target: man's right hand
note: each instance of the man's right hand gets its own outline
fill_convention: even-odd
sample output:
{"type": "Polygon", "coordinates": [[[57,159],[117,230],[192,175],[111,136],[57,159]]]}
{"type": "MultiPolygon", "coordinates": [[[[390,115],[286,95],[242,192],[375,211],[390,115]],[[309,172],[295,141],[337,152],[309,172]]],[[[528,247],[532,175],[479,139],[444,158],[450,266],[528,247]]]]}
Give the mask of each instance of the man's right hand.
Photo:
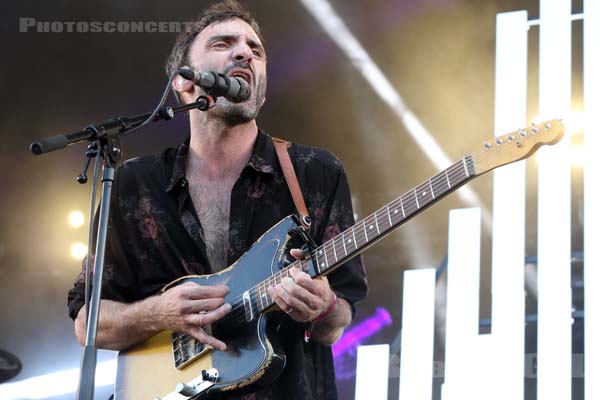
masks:
{"type": "MultiPolygon", "coordinates": [[[[123,303],[110,300],[102,299],[100,303],[100,311],[96,343],[97,347],[112,350],[122,350],[142,341],[161,331],[168,330],[186,333],[218,350],[226,350],[226,344],[206,333],[202,327],[218,320],[231,311],[231,305],[224,303],[224,297],[230,290],[225,286],[201,286],[190,281],[170,289],[159,295],[150,297],[134,303],[123,303]]],[[[81,307],[75,322],[75,331],[78,341],[83,345],[86,341],[86,324],[85,307],[81,307]]]]}
{"type": "Polygon", "coordinates": [[[164,328],[189,334],[201,342],[209,345],[219,350],[226,350],[226,344],[208,334],[202,327],[217,321],[231,311],[231,305],[225,303],[224,298],[229,292],[228,287],[223,285],[215,286],[204,286],[191,282],[187,282],[169,289],[159,296],[154,297],[156,307],[155,316],[164,328]]]}

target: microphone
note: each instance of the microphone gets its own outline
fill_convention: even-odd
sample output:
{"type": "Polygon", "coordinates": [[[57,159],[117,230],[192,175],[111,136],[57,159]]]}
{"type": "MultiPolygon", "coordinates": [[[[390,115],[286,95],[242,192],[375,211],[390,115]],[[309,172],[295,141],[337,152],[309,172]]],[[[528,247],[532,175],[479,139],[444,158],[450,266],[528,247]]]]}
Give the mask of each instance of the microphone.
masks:
{"type": "Polygon", "coordinates": [[[245,80],[237,77],[229,77],[223,74],[214,72],[196,72],[190,69],[184,68],[178,70],[178,74],[185,79],[191,81],[196,85],[205,89],[206,93],[211,96],[216,97],[222,96],[233,102],[238,103],[248,100],[251,94],[249,85],[245,80]]]}

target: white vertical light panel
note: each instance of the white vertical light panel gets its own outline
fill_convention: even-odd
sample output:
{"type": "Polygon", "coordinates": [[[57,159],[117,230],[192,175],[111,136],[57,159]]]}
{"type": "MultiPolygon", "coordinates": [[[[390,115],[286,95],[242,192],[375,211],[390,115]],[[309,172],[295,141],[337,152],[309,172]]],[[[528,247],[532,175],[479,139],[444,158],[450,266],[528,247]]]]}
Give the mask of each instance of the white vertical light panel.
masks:
{"type": "Polygon", "coordinates": [[[598,244],[600,239],[600,158],[596,152],[600,145],[600,131],[597,118],[600,113],[600,2],[596,0],[584,0],[584,105],[585,109],[584,120],[584,236],[584,273],[585,343],[585,399],[600,399],[600,248],[598,244]]]}
{"type": "MultiPolygon", "coordinates": [[[[525,298],[524,293],[525,219],[525,160],[494,170],[493,175],[493,226],[491,291],[492,295],[491,322],[491,334],[493,338],[492,358],[489,363],[489,390],[495,398],[516,400],[524,398],[524,336],[525,298]]],[[[527,37],[528,27],[526,10],[497,14],[496,37],[495,125],[495,133],[499,136],[526,125],[527,91],[527,37]]]]}
{"type": "Polygon", "coordinates": [[[435,294],[435,269],[407,270],[404,275],[402,322],[399,394],[399,400],[430,400],[432,396],[432,368],[434,345],[435,294]]]}
{"type": "Polygon", "coordinates": [[[442,392],[442,400],[458,400],[481,399],[476,393],[472,393],[473,378],[482,367],[478,362],[478,349],[474,344],[478,340],[479,314],[479,280],[480,258],[480,227],[481,213],[479,208],[451,210],[449,220],[447,299],[445,377],[442,392]]]}
{"type": "Polygon", "coordinates": [[[388,386],[389,350],[389,345],[371,345],[369,346],[359,346],[357,350],[357,360],[356,379],[355,400],[387,400],[388,386]]]}
{"type": "MultiPolygon", "coordinates": [[[[539,400],[571,399],[571,310],[572,304],[570,283],[571,257],[570,184],[569,139],[565,138],[558,145],[542,148],[539,152],[538,237],[538,337],[537,394],[539,400]]],[[[541,120],[567,116],[570,110],[571,94],[571,0],[540,0],[540,57],[539,106],[541,120]]]]}

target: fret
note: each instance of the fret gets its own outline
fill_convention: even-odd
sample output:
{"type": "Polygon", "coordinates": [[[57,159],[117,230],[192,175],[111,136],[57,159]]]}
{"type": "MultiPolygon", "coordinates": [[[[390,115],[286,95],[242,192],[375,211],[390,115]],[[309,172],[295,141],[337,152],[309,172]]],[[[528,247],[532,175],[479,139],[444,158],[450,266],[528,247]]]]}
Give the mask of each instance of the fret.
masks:
{"type": "Polygon", "coordinates": [[[303,272],[307,272],[308,270],[309,269],[305,267],[305,261],[303,260],[299,260],[300,268],[303,272]]]}
{"type": "Polygon", "coordinates": [[[320,270],[319,265],[320,263],[318,251],[314,251],[313,255],[314,263],[315,261],[315,266],[314,266],[320,274],[320,270]]]}
{"type": "Polygon", "coordinates": [[[443,172],[445,172],[446,179],[449,190],[450,189],[453,187],[451,186],[448,174],[448,169],[447,169],[443,172]]]}
{"type": "MultiPolygon", "coordinates": [[[[415,189],[420,195],[421,203],[420,201],[419,208],[420,206],[429,204],[435,197],[432,192],[429,188],[427,184],[427,183],[424,182],[415,189]]],[[[431,182],[429,180],[429,186],[431,186],[431,182]]]]}
{"type": "MultiPolygon", "coordinates": [[[[463,168],[462,168],[460,163],[456,163],[450,168],[454,170],[450,172],[452,173],[451,181],[453,185],[454,186],[460,184],[465,178],[463,171],[463,168]]],[[[464,163],[463,166],[464,168],[464,163]]]]}
{"type": "MultiPolygon", "coordinates": [[[[375,225],[372,223],[369,224],[369,231],[372,231],[373,229],[374,226],[377,225],[377,215],[373,214],[372,214],[368,216],[367,219],[371,218],[375,218],[375,225]]],[[[365,223],[367,222],[365,219],[365,223]]],[[[370,232],[372,233],[374,232],[370,232]]],[[[369,238],[368,240],[370,240],[369,238]]]]}
{"type": "Polygon", "coordinates": [[[375,224],[378,235],[380,235],[380,231],[378,223],[378,219],[377,212],[373,215],[375,215],[375,224]]]}
{"type": "Polygon", "coordinates": [[[264,283],[262,282],[260,283],[259,283],[257,287],[258,293],[259,294],[258,296],[260,300],[260,307],[261,309],[265,309],[266,308],[263,303],[263,290],[261,287],[264,283]]]}
{"type": "Polygon", "coordinates": [[[400,200],[401,209],[403,216],[403,218],[406,218],[406,214],[405,213],[403,201],[402,197],[401,195],[400,200]]]}
{"type": "MultiPolygon", "coordinates": [[[[398,214],[398,210],[397,206],[396,206],[393,211],[394,216],[398,214]]],[[[397,199],[393,202],[395,203],[399,200],[397,199]]]]}
{"type": "Polygon", "coordinates": [[[475,176],[476,174],[473,163],[473,160],[471,155],[464,157],[465,163],[467,166],[467,177],[475,176]]]}
{"type": "Polygon", "coordinates": [[[418,196],[416,188],[413,190],[416,202],[417,208],[418,209],[420,209],[419,200],[418,201],[418,196]]]}
{"type": "Polygon", "coordinates": [[[366,227],[366,221],[366,220],[362,222],[364,223],[362,223],[365,236],[366,243],[367,242],[369,241],[366,227]]]}
{"type": "Polygon", "coordinates": [[[318,261],[317,269],[318,273],[321,273],[321,267],[324,267],[329,264],[327,260],[327,257],[326,252],[324,252],[323,246],[322,246],[317,249],[318,251],[316,252],[320,255],[324,255],[325,260],[323,263],[323,256],[320,261],[318,261]]]}
{"type": "Polygon", "coordinates": [[[433,199],[435,199],[435,195],[433,187],[431,180],[431,179],[427,182],[429,182],[430,189],[432,196],[433,199]]]}
{"type": "Polygon", "coordinates": [[[335,260],[336,263],[338,260],[337,254],[335,246],[335,239],[334,237],[331,241],[333,249],[334,256],[335,260]]]}
{"type": "Polygon", "coordinates": [[[355,249],[358,249],[358,246],[356,240],[355,231],[355,227],[356,225],[351,228],[352,230],[352,234],[355,247],[355,249]]]}
{"type": "MultiPolygon", "coordinates": [[[[445,189],[445,184],[443,183],[444,179],[441,175],[442,174],[438,174],[431,180],[433,184],[434,190],[436,192],[439,194],[444,194],[448,191],[446,187],[445,189]]],[[[437,195],[434,197],[438,197],[437,195]]]]}
{"type": "Polygon", "coordinates": [[[266,282],[263,282],[263,288],[261,292],[261,308],[262,310],[267,309],[270,304],[269,293],[268,295],[267,289],[266,282]]]}
{"type": "Polygon", "coordinates": [[[344,236],[344,232],[342,232],[342,242],[345,254],[346,257],[348,254],[347,250],[344,236]]]}
{"type": "Polygon", "coordinates": [[[389,220],[390,228],[394,225],[393,224],[391,217],[389,205],[386,206],[386,207],[388,219],[389,220]]]}
{"type": "Polygon", "coordinates": [[[469,171],[467,166],[466,159],[465,157],[462,158],[463,165],[465,172],[465,174],[468,178],[469,174],[469,171]]]}

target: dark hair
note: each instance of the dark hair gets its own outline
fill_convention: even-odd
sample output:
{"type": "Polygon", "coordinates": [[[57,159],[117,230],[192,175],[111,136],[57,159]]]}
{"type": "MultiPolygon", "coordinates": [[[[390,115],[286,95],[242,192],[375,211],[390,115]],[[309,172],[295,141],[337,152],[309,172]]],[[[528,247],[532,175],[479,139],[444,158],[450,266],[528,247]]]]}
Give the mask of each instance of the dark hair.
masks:
{"type": "Polygon", "coordinates": [[[165,68],[166,72],[169,77],[178,69],[189,62],[188,57],[189,48],[198,34],[211,24],[219,22],[229,21],[235,19],[241,19],[250,25],[256,33],[260,40],[263,41],[258,23],[250,13],[245,9],[235,0],[227,0],[212,5],[208,8],[182,32],[177,37],[170,55],[167,60],[165,68]]]}

